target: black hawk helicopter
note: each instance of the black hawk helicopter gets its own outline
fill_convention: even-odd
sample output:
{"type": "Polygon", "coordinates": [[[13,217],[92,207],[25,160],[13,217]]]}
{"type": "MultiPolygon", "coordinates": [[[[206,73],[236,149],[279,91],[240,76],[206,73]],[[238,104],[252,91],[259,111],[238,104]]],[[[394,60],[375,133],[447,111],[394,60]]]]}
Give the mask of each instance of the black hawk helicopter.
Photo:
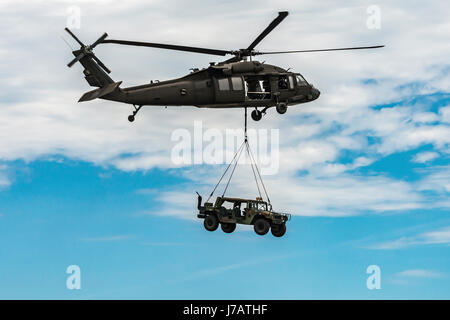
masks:
{"type": "Polygon", "coordinates": [[[78,60],[84,68],[85,78],[89,85],[99,88],[84,94],[78,102],[93,100],[97,98],[131,104],[134,106],[134,112],[127,118],[130,122],[134,121],[137,113],[144,106],[154,105],[163,106],[174,106],[191,105],[203,108],[254,108],[251,114],[253,120],[259,121],[268,108],[275,107],[279,114],[284,114],[289,106],[313,101],[319,97],[320,91],[311,84],[299,73],[291,72],[280,67],[251,60],[253,56],[273,54],[350,50],[379,48],[384,46],[373,46],[306,50],[259,52],[254,49],[274,28],[286,18],[289,12],[285,11],[280,13],[269,25],[246,49],[232,50],[223,50],[155,43],[121,40],[105,39],[109,36],[105,33],[91,45],[84,45],[68,28],[64,29],[80,44],[81,48],[72,52],[75,57],[67,66],[72,67],[78,60]],[[109,76],[110,70],[94,55],[93,50],[97,45],[106,43],[124,45],[148,47],[191,52],[221,56],[232,55],[230,59],[217,63],[210,63],[209,67],[201,69],[194,68],[190,74],[180,78],[161,82],[157,81],[137,86],[123,88],[119,87],[122,82],[116,82],[109,76]]]}

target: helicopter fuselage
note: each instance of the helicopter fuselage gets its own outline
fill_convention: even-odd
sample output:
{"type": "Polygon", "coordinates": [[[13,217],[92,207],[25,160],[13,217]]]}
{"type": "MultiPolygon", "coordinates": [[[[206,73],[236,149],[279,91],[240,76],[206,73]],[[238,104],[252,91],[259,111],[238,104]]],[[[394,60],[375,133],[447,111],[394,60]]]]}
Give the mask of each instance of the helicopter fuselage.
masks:
{"type": "Polygon", "coordinates": [[[101,97],[103,99],[122,102],[140,106],[158,105],[163,106],[182,106],[191,105],[204,108],[215,108],[272,107],[280,104],[291,105],[313,101],[319,97],[320,92],[306,81],[299,73],[289,72],[279,67],[254,61],[246,61],[233,63],[212,65],[202,70],[195,69],[189,74],[181,78],[165,81],[156,81],[143,85],[125,88],[121,88],[101,97]]]}
{"type": "Polygon", "coordinates": [[[255,107],[250,116],[258,122],[269,107],[276,107],[277,113],[284,114],[289,106],[309,102],[317,99],[321,92],[306,81],[300,73],[295,73],[273,65],[252,61],[252,57],[262,55],[351,50],[382,48],[385,45],[305,50],[273,51],[260,52],[255,50],[256,46],[289,15],[287,11],[280,11],[278,15],[256,38],[247,48],[236,50],[226,50],[180,45],[113,39],[107,39],[109,34],[105,33],[90,45],[84,45],[68,28],[64,28],[80,46],[79,50],[73,51],[75,58],[66,65],[71,68],[77,61],[83,65],[85,78],[90,85],[98,88],[84,94],[78,101],[88,101],[98,98],[132,104],[136,110],[127,118],[130,122],[134,121],[135,116],[142,106],[156,105],[161,106],[180,106],[191,105],[202,108],[242,108],[255,107]],[[93,53],[93,49],[98,45],[107,43],[121,45],[155,48],[221,56],[232,55],[233,57],[217,64],[211,63],[208,68],[200,69],[193,69],[191,73],[181,78],[161,82],[157,81],[138,86],[124,88],[120,87],[121,82],[116,82],[107,75],[111,72],[93,53]]]}

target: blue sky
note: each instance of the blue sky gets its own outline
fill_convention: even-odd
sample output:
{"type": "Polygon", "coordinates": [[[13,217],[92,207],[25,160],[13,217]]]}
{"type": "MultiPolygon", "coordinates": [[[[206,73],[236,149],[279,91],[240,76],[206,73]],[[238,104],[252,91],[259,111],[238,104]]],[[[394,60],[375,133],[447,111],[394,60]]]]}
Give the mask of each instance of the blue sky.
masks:
{"type": "MultiPolygon", "coordinates": [[[[310,3],[268,2],[257,10],[245,10],[256,2],[201,2],[195,8],[181,1],[171,3],[135,1],[120,3],[112,0],[106,9],[102,1],[57,2],[51,1],[31,4],[19,1],[5,1],[0,7],[0,137],[0,299],[286,299],[448,299],[450,283],[450,198],[450,111],[447,2],[435,1],[425,8],[419,3],[404,0],[393,4],[381,1],[382,24],[380,30],[369,30],[366,24],[368,1],[349,1],[344,7],[333,2],[310,3]],[[207,195],[219,177],[224,165],[175,165],[171,162],[172,134],[179,127],[192,133],[195,121],[202,121],[204,127],[224,130],[241,127],[242,115],[239,110],[199,110],[195,108],[144,108],[131,126],[127,121],[128,106],[102,101],[77,104],[78,97],[89,88],[82,77],[80,66],[65,68],[72,55],[60,38],[71,4],[81,7],[81,28],[75,32],[88,43],[106,31],[115,37],[233,49],[243,46],[283,8],[292,14],[261,45],[260,50],[317,48],[386,43],[385,51],[273,57],[268,62],[298,70],[321,90],[321,98],[305,106],[292,108],[283,117],[270,110],[260,123],[249,122],[252,129],[280,129],[279,174],[264,177],[275,209],[294,213],[285,237],[257,236],[251,228],[239,228],[234,234],[204,231],[201,221],[195,220],[196,190],[207,195]],[[81,269],[81,290],[66,289],[66,267],[77,264],[81,269]],[[366,267],[377,264],[381,270],[381,290],[366,289],[366,267]],[[215,12],[199,22],[198,13],[215,12]],[[301,33],[303,42],[292,41],[301,33]]],[[[100,46],[96,54],[113,70],[112,77],[129,85],[181,76],[192,66],[205,66],[216,57],[100,46]]],[[[230,187],[230,195],[254,197],[254,189],[243,170],[230,187]]]]}
{"type": "MultiPolygon", "coordinates": [[[[425,210],[406,212],[399,215],[368,215],[340,218],[295,216],[288,225],[288,232],[284,238],[258,237],[250,230],[227,235],[221,232],[207,233],[199,222],[148,214],[161,208],[156,198],[148,195],[136,194],[136,190],[146,188],[176,188],[179,181],[169,174],[156,170],[145,173],[126,174],[114,169],[102,169],[86,163],[64,159],[61,163],[37,161],[26,166],[27,170],[17,176],[17,180],[9,189],[2,192],[0,211],[8,213],[1,217],[1,239],[4,244],[1,251],[1,298],[117,298],[182,299],[189,298],[246,299],[375,298],[448,298],[448,245],[413,245],[395,250],[381,250],[367,249],[371,244],[414,235],[448,224],[448,210],[425,210]],[[65,289],[65,269],[72,264],[80,265],[82,275],[82,289],[78,291],[65,289]],[[382,289],[370,291],[365,286],[366,277],[365,268],[372,264],[380,265],[382,272],[382,289]],[[397,274],[412,269],[434,270],[430,275],[415,277],[402,276],[397,274]]],[[[385,170],[396,170],[384,165],[385,170]]]]}

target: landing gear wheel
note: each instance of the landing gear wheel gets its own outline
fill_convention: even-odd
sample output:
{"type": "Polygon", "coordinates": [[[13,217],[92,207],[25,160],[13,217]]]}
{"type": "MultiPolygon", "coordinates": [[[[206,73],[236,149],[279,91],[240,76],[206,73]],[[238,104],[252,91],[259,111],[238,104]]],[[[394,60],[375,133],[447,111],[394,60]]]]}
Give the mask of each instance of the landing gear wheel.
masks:
{"type": "Polygon", "coordinates": [[[254,231],[259,235],[266,235],[270,228],[270,225],[268,221],[263,218],[258,218],[254,223],[254,231]]]}
{"type": "Polygon", "coordinates": [[[277,112],[280,114],[285,114],[287,110],[287,105],[283,103],[281,103],[277,105],[276,108],[277,112]]]}
{"type": "Polygon", "coordinates": [[[286,230],[286,226],[284,222],[283,224],[273,224],[271,227],[271,233],[276,237],[281,237],[285,234],[286,230]]]}
{"type": "Polygon", "coordinates": [[[137,107],[134,105],[133,105],[135,109],[132,113],[132,114],[128,116],[128,120],[129,122],[133,122],[135,119],[136,114],[137,114],[142,107],[142,105],[141,105],[137,107]]]}
{"type": "Polygon", "coordinates": [[[232,233],[236,228],[236,224],[234,223],[221,223],[221,228],[223,232],[228,233],[232,233]]]}
{"type": "Polygon", "coordinates": [[[251,116],[254,121],[258,121],[261,120],[262,116],[262,112],[258,110],[255,109],[255,110],[251,112],[251,116]]]}
{"type": "Polygon", "coordinates": [[[218,228],[219,222],[219,221],[216,215],[208,215],[204,220],[204,226],[206,230],[210,231],[214,231],[218,228]]]}

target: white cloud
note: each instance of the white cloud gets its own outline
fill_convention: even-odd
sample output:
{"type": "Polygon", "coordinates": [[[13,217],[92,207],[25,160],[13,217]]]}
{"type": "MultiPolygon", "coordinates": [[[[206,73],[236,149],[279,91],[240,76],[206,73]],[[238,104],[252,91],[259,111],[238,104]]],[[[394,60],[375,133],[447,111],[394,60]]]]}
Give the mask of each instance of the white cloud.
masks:
{"type": "MultiPolygon", "coordinates": [[[[294,177],[288,172],[281,172],[274,176],[267,176],[263,177],[265,185],[272,203],[276,211],[288,212],[295,215],[312,216],[347,216],[359,214],[368,214],[418,209],[425,206],[424,199],[422,195],[411,188],[410,184],[379,176],[368,177],[353,175],[346,173],[323,175],[324,170],[318,170],[322,173],[317,176],[313,174],[294,177]]],[[[187,172],[182,175],[194,181],[192,183],[181,186],[176,190],[161,192],[157,198],[165,204],[165,209],[153,214],[175,215],[191,219],[195,218],[196,206],[196,197],[194,190],[199,191],[204,197],[202,201],[206,200],[221,173],[210,169],[201,174],[187,172]]],[[[242,166],[236,170],[226,195],[253,198],[259,195],[249,166],[242,166]]],[[[213,202],[217,195],[221,195],[226,182],[222,182],[212,199],[213,202]]]]}
{"type": "Polygon", "coordinates": [[[436,152],[422,152],[417,154],[413,157],[412,161],[418,163],[425,163],[433,160],[439,157],[439,154],[436,152]]]}
{"type": "Polygon", "coordinates": [[[1,165],[0,163],[0,190],[3,188],[9,187],[11,183],[10,179],[8,177],[7,170],[7,166],[5,165],[1,165]]]}
{"type": "Polygon", "coordinates": [[[445,106],[447,107],[440,108],[439,112],[441,116],[441,121],[445,123],[450,123],[450,106],[445,106]]]}
{"type": "Polygon", "coordinates": [[[398,239],[374,245],[369,246],[368,248],[372,249],[385,250],[391,250],[404,248],[408,246],[416,243],[414,239],[403,237],[398,239]]]}
{"type": "Polygon", "coordinates": [[[421,238],[423,238],[425,243],[430,244],[445,244],[450,243],[450,227],[447,227],[442,229],[424,233],[421,238]]]}
{"type": "Polygon", "coordinates": [[[441,278],[445,276],[441,273],[429,270],[419,269],[412,269],[410,270],[405,270],[396,274],[397,276],[402,277],[425,278],[441,278]]]}
{"type": "Polygon", "coordinates": [[[291,255],[285,255],[283,256],[269,257],[263,258],[256,260],[254,259],[250,261],[242,261],[231,264],[226,265],[222,265],[215,267],[206,269],[202,269],[197,271],[193,273],[188,277],[184,280],[191,280],[195,279],[208,277],[213,276],[219,274],[226,273],[230,271],[248,268],[254,266],[272,263],[277,261],[281,261],[293,256],[291,255]]]}
{"type": "Polygon", "coordinates": [[[132,238],[135,236],[129,235],[116,235],[112,236],[101,237],[89,238],[83,238],[80,240],[87,242],[107,242],[118,241],[127,240],[132,238]]]}
{"type": "Polygon", "coordinates": [[[436,113],[432,112],[417,112],[413,114],[412,118],[414,123],[432,123],[438,121],[439,121],[439,117],[436,113]]]}
{"type": "Polygon", "coordinates": [[[402,237],[398,239],[377,244],[369,246],[367,247],[371,249],[385,250],[389,250],[400,249],[412,246],[423,245],[438,245],[436,244],[446,245],[450,244],[450,226],[427,232],[422,233],[418,235],[409,237],[402,237]]]}
{"type": "Polygon", "coordinates": [[[139,244],[147,246],[160,246],[164,247],[169,246],[167,247],[176,246],[184,246],[188,245],[184,242],[142,242],[139,244]]]}
{"type": "Polygon", "coordinates": [[[418,190],[427,191],[434,191],[443,194],[447,199],[450,192],[450,165],[448,166],[441,166],[431,167],[423,171],[425,178],[417,183],[418,190]]]}
{"type": "MultiPolygon", "coordinates": [[[[374,51],[341,52],[294,55],[267,56],[267,62],[300,71],[322,91],[320,99],[310,104],[290,108],[285,116],[279,116],[271,109],[260,124],[250,123],[250,127],[280,128],[280,175],[266,178],[273,202],[286,206],[282,209],[301,214],[339,216],[370,212],[398,211],[421,208],[426,201],[420,191],[437,188],[432,185],[437,182],[441,192],[449,189],[444,177],[432,173],[420,186],[382,176],[354,174],[353,170],[366,166],[388,154],[413,149],[424,144],[432,144],[437,152],[445,153],[450,142],[447,106],[436,113],[429,112],[427,105],[407,104],[392,108],[370,109],[372,105],[396,102],[412,96],[448,90],[448,43],[449,27],[446,1],[436,1],[425,7],[405,1],[379,3],[382,10],[382,27],[379,31],[366,29],[366,7],[354,0],[338,7],[332,2],[278,2],[266,1],[203,3],[151,1],[110,1],[79,2],[82,13],[81,30],[74,30],[84,42],[90,43],[106,30],[111,37],[234,49],[246,46],[274,16],[281,6],[289,8],[290,16],[257,48],[261,50],[316,48],[386,43],[386,48],[374,51]],[[343,152],[355,153],[343,163],[340,159],[343,152]],[[372,145],[367,144],[368,135],[378,141],[372,145]],[[371,84],[364,84],[364,79],[375,79],[371,84]]],[[[74,3],[53,1],[42,2],[4,1],[0,11],[0,86],[0,160],[11,161],[22,159],[29,161],[55,154],[129,171],[177,167],[170,161],[171,133],[178,128],[191,129],[195,120],[203,120],[205,128],[236,128],[242,125],[242,112],[238,110],[200,110],[192,107],[174,108],[150,107],[142,109],[133,125],[125,121],[132,107],[112,102],[99,101],[77,104],[76,100],[85,91],[90,90],[82,77],[79,64],[69,70],[64,65],[73,57],[59,38],[66,21],[66,8],[74,3]]],[[[147,82],[151,79],[167,79],[183,75],[191,66],[205,66],[216,57],[149,49],[103,45],[96,48],[97,55],[113,70],[112,77],[129,85],[147,82]]],[[[160,199],[168,205],[167,213],[185,215],[194,190],[199,184],[206,192],[219,175],[217,167],[204,169],[197,166],[190,171],[185,167],[183,173],[193,181],[185,187],[185,193],[178,190],[160,194],[160,199]]],[[[254,182],[242,176],[233,183],[236,192],[253,196],[254,182]]],[[[0,183],[10,183],[0,171],[0,183]]]]}

